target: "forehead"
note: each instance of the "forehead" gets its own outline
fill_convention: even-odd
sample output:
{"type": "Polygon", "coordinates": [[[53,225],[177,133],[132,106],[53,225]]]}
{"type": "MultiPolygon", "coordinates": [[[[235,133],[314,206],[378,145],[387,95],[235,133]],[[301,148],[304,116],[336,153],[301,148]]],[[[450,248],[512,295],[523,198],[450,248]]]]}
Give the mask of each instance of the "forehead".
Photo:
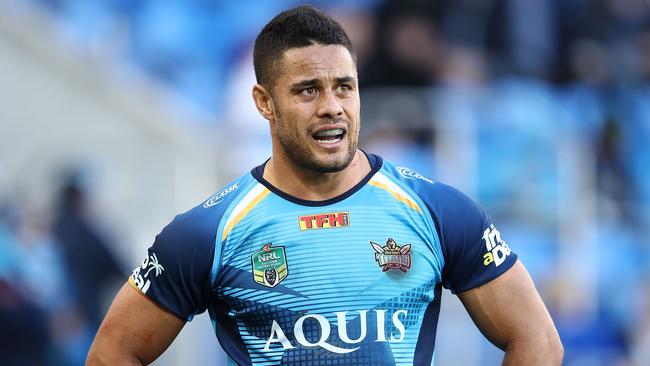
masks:
{"type": "Polygon", "coordinates": [[[348,50],[344,46],[338,45],[323,45],[318,44],[300,48],[292,48],[285,51],[280,74],[278,80],[280,83],[306,79],[324,79],[348,76],[356,77],[356,65],[348,50]]]}

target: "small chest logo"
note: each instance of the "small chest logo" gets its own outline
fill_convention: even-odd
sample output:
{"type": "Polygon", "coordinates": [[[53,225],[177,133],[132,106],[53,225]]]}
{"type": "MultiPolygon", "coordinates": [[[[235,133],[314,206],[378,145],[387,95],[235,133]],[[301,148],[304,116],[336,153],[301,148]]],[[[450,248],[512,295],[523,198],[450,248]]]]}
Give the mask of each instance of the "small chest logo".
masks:
{"type": "Polygon", "coordinates": [[[411,267],[411,244],[406,244],[400,247],[393,238],[389,238],[384,246],[383,246],[370,240],[371,245],[375,251],[375,259],[382,271],[385,272],[392,269],[398,269],[406,273],[411,267]]]}
{"type": "Polygon", "coordinates": [[[270,243],[263,245],[261,250],[253,254],[251,258],[252,262],[253,278],[256,283],[269,287],[274,287],[287,277],[288,273],[288,266],[286,258],[285,249],[283,246],[274,246],[270,243]]]}
{"type": "Polygon", "coordinates": [[[230,193],[238,189],[238,186],[239,182],[235,182],[234,184],[226,188],[221,191],[216,193],[212,196],[205,202],[203,206],[204,208],[208,208],[217,204],[224,200],[225,197],[230,193]]]}
{"type": "Polygon", "coordinates": [[[332,213],[328,213],[309,215],[299,216],[299,222],[300,230],[304,231],[305,230],[328,228],[346,227],[350,225],[349,218],[349,212],[334,212],[332,213]]]}
{"type": "Polygon", "coordinates": [[[396,169],[404,178],[411,179],[418,179],[423,180],[429,183],[434,184],[435,182],[436,181],[432,180],[409,168],[403,167],[397,167],[396,169]]]}

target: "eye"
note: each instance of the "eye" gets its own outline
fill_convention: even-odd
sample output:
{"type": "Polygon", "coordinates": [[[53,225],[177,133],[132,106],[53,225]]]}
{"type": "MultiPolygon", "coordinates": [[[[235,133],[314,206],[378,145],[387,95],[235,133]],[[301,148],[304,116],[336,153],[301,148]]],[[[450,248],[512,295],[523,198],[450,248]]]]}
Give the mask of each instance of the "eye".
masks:
{"type": "Polygon", "coordinates": [[[315,87],[309,87],[302,90],[301,93],[302,94],[306,96],[313,96],[317,95],[318,91],[315,87]]]}
{"type": "Polygon", "coordinates": [[[352,91],[353,90],[351,85],[345,84],[340,84],[336,86],[335,93],[348,93],[352,91]]]}

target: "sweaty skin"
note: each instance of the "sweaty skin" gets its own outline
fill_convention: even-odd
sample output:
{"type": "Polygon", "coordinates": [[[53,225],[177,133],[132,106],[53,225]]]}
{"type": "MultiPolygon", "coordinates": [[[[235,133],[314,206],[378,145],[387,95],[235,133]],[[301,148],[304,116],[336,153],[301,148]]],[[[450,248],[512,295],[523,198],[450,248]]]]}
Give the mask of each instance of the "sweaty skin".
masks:
{"type": "Polygon", "coordinates": [[[99,329],[87,356],[86,365],[144,365],[153,362],[171,343],[176,337],[185,323],[174,315],[166,311],[136,289],[129,283],[125,283],[117,294],[99,329]]]}
{"type": "Polygon", "coordinates": [[[493,344],[505,351],[503,366],[530,365],[561,365],[563,356],[563,349],[560,339],[553,322],[527,271],[521,262],[517,261],[510,269],[500,276],[482,286],[473,289],[459,295],[460,300],[479,329],[493,344]]]}
{"type": "Polygon", "coordinates": [[[268,90],[258,83],[253,89],[253,98],[260,114],[270,122],[273,156],[266,166],[264,178],[278,188],[289,194],[308,200],[323,200],[338,196],[356,185],[370,170],[370,166],[363,153],[357,149],[360,125],[360,103],[355,62],[347,49],[339,45],[323,45],[317,44],[306,47],[289,49],[285,52],[283,65],[272,90],[268,90]],[[334,142],[320,142],[313,136],[318,132],[337,129],[343,131],[342,138],[334,142]]]}

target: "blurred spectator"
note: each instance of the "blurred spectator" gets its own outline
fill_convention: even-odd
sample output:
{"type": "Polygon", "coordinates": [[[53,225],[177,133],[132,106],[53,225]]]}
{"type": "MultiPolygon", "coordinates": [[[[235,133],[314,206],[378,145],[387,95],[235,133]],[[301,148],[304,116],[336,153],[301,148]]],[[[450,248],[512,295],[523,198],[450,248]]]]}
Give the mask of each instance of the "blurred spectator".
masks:
{"type": "Polygon", "coordinates": [[[37,366],[46,365],[51,345],[50,332],[48,328],[48,320],[45,312],[20,294],[13,284],[0,277],[0,358],[5,366],[37,366]]]}
{"type": "Polygon", "coordinates": [[[69,274],[78,298],[78,302],[84,318],[88,321],[93,328],[97,328],[102,320],[104,304],[102,302],[104,291],[116,282],[123,282],[126,275],[125,271],[120,267],[107,242],[98,231],[88,214],[86,195],[81,186],[72,178],[64,186],[61,191],[58,211],[54,228],[54,232],[61,245],[69,274]]]}
{"type": "Polygon", "coordinates": [[[25,214],[22,220],[17,233],[19,257],[19,266],[16,271],[24,295],[40,308],[44,310],[52,340],[52,348],[49,354],[49,363],[71,365],[83,365],[85,351],[89,346],[92,336],[91,330],[96,326],[81,313],[80,309],[83,300],[77,296],[70,273],[70,269],[64,259],[63,249],[52,235],[47,224],[43,220],[41,216],[25,209],[25,214]]]}
{"type": "Polygon", "coordinates": [[[601,219],[628,222],[633,222],[636,218],[633,203],[636,198],[636,189],[629,173],[622,154],[621,147],[623,143],[619,123],[610,117],[604,124],[595,146],[597,163],[597,187],[600,199],[598,210],[601,219]]]}
{"type": "Polygon", "coordinates": [[[14,196],[8,194],[4,200],[0,196],[0,206],[5,207],[0,214],[0,329],[7,332],[0,331],[0,356],[6,365],[82,365],[93,334],[92,327],[79,310],[79,300],[76,296],[63,255],[61,246],[53,237],[49,226],[44,219],[45,215],[30,209],[27,203],[14,201],[14,196]],[[10,350],[8,355],[4,355],[4,350],[10,350]],[[13,202],[6,202],[7,198],[11,198],[13,202]]]}
{"type": "Polygon", "coordinates": [[[375,28],[377,32],[376,36],[377,44],[374,54],[368,59],[368,63],[359,65],[361,86],[425,86],[432,85],[436,78],[442,53],[440,36],[435,22],[439,15],[438,2],[402,1],[396,1],[388,0],[378,9],[376,22],[379,26],[375,28]]]}

